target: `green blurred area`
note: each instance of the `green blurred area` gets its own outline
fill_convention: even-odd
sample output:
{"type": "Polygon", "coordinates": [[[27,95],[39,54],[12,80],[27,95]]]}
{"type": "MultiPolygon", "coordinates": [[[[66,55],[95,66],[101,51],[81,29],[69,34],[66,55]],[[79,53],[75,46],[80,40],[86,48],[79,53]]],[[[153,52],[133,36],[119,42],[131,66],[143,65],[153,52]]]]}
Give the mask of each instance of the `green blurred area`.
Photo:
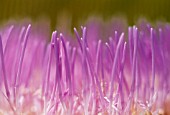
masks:
{"type": "Polygon", "coordinates": [[[89,16],[93,16],[94,15],[99,16],[106,20],[112,17],[117,16],[121,16],[125,17],[130,25],[134,23],[138,18],[143,17],[153,22],[157,20],[170,21],[170,13],[169,15],[170,7],[170,0],[0,0],[0,22],[3,22],[10,19],[14,19],[31,18],[32,20],[36,20],[42,17],[46,17],[50,20],[52,28],[53,28],[58,24],[57,20],[62,20],[62,16],[66,14],[66,20],[70,20],[71,26],[76,26],[82,21],[86,20],[89,16]]]}

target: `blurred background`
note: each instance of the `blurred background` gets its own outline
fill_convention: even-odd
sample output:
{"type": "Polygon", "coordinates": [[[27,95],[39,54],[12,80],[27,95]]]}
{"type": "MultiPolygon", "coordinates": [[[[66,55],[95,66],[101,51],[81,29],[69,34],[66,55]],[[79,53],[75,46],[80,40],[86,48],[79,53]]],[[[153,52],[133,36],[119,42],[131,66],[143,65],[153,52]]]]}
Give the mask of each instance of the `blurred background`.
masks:
{"type": "Polygon", "coordinates": [[[6,22],[7,21],[11,19],[18,20],[25,19],[23,18],[28,18],[34,21],[41,20],[42,18],[48,20],[49,20],[50,26],[53,30],[56,26],[61,26],[61,24],[69,25],[70,30],[74,26],[76,27],[85,22],[88,18],[89,17],[94,16],[102,18],[104,20],[108,20],[113,17],[122,17],[126,19],[129,25],[131,25],[135,23],[139,18],[145,18],[150,21],[153,22],[160,20],[169,22],[170,20],[170,0],[0,0],[0,23],[6,22]]]}

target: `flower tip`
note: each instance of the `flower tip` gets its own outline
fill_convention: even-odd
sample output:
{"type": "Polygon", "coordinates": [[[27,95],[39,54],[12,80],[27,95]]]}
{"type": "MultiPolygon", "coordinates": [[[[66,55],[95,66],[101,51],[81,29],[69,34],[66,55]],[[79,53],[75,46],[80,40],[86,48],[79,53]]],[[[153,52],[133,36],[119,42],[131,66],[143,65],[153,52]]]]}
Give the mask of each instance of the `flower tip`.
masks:
{"type": "MultiPolygon", "coordinates": [[[[126,33],[122,32],[120,38],[124,37],[124,34],[126,33]]],[[[137,28],[136,27],[136,29],[137,29],[137,28]]]]}
{"type": "Polygon", "coordinates": [[[126,40],[124,43],[125,47],[127,44],[126,40]]]}
{"type": "Polygon", "coordinates": [[[52,34],[52,36],[56,38],[57,34],[57,31],[54,31],[52,34]]]}
{"type": "Polygon", "coordinates": [[[28,26],[29,30],[31,28],[31,24],[29,24],[28,26]]]}
{"type": "Polygon", "coordinates": [[[54,30],[52,34],[57,34],[57,33],[56,29],[55,32],[54,30]]]}
{"type": "Polygon", "coordinates": [[[64,34],[60,33],[60,37],[63,37],[63,35],[64,34]]]}
{"type": "Polygon", "coordinates": [[[76,30],[75,26],[74,28],[73,28],[75,32],[76,30]]]}
{"type": "Polygon", "coordinates": [[[107,41],[105,44],[106,45],[108,45],[107,41]]]}
{"type": "Polygon", "coordinates": [[[54,31],[52,34],[52,41],[51,39],[52,43],[54,42],[56,37],[57,37],[57,31],[54,31]]]}

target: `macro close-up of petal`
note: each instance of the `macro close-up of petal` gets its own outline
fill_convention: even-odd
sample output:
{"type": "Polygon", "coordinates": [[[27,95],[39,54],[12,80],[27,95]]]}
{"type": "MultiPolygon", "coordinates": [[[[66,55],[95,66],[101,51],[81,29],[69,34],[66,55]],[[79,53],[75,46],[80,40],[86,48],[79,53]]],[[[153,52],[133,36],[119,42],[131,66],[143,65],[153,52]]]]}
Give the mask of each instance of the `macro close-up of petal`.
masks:
{"type": "Polygon", "coordinates": [[[0,99],[0,115],[170,115],[170,22],[170,17],[168,13],[170,3],[166,0],[160,1],[156,0],[151,2],[144,0],[141,2],[140,0],[128,2],[121,0],[106,0],[82,1],[72,0],[72,2],[65,0],[61,1],[57,0],[41,1],[33,2],[32,0],[23,2],[22,0],[14,1],[8,0],[6,1],[2,0],[0,7],[0,99]]]}

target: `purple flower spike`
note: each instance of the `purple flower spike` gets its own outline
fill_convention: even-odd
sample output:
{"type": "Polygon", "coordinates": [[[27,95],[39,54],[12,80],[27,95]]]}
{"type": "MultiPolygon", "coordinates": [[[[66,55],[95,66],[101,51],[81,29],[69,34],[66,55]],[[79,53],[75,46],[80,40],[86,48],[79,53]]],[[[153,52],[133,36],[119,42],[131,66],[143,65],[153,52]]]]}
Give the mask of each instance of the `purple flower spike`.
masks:
{"type": "Polygon", "coordinates": [[[121,26],[109,26],[108,29],[103,29],[103,25],[99,23],[88,23],[87,27],[81,26],[80,28],[80,34],[74,27],[75,38],[64,34],[58,34],[56,30],[52,34],[50,42],[47,42],[48,37],[42,32],[38,32],[34,25],[16,24],[0,29],[0,111],[0,115],[16,115],[20,114],[27,115],[38,115],[42,114],[47,115],[121,115],[137,115],[141,114],[150,115],[166,115],[170,114],[170,77],[169,69],[170,61],[170,48],[169,44],[170,38],[170,24],[163,24],[153,28],[149,23],[144,23],[131,27],[121,26]],[[113,32],[107,30],[112,30],[114,28],[113,32]]]}

